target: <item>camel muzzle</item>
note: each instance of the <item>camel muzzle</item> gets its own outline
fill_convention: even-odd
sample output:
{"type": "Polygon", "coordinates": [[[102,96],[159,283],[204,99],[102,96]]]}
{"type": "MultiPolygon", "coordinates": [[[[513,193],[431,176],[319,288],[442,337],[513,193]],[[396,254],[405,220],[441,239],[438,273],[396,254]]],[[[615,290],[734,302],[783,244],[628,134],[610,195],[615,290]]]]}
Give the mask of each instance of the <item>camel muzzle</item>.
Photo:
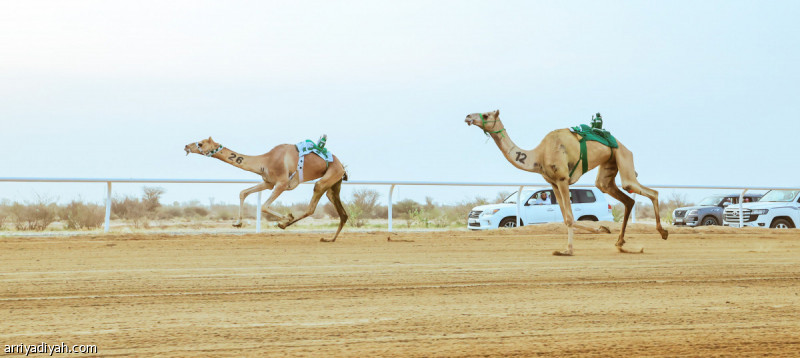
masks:
{"type": "Polygon", "coordinates": [[[187,157],[191,152],[190,150],[188,146],[189,145],[185,146],[185,149],[184,147],[186,154],[187,157]]]}

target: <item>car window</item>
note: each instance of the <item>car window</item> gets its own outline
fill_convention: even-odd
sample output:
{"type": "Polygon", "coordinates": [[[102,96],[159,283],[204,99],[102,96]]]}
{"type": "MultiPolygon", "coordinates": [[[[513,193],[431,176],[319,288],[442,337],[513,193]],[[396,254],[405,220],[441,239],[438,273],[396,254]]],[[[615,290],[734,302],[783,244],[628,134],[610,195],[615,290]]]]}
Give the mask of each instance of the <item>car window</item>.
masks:
{"type": "Polygon", "coordinates": [[[578,203],[591,203],[596,202],[596,198],[593,192],[589,190],[579,190],[578,192],[577,190],[578,196],[578,203]]]}
{"type": "Polygon", "coordinates": [[[544,190],[535,193],[527,201],[526,205],[543,205],[547,204],[547,205],[556,203],[556,201],[552,190],[544,190]]]}
{"type": "Polygon", "coordinates": [[[571,203],[576,204],[576,203],[580,204],[585,203],[593,203],[597,201],[595,194],[591,190],[579,189],[570,189],[571,199],[571,203]]]}

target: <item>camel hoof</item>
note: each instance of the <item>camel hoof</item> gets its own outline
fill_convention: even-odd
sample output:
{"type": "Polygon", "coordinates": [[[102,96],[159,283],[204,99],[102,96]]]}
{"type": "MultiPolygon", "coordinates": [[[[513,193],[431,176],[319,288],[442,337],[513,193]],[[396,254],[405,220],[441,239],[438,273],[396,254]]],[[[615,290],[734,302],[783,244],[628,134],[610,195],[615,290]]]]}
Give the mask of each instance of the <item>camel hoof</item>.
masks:
{"type": "Polygon", "coordinates": [[[609,227],[605,226],[601,226],[600,225],[599,230],[606,233],[611,233],[611,229],[610,231],[609,227]]]}
{"type": "Polygon", "coordinates": [[[573,253],[570,251],[566,251],[566,250],[564,251],[555,251],[554,250],[553,255],[558,256],[573,256],[573,253]]]}
{"type": "Polygon", "coordinates": [[[667,240],[669,234],[667,230],[663,230],[663,232],[661,234],[663,240],[667,240]]]}
{"type": "Polygon", "coordinates": [[[288,225],[284,223],[280,223],[276,225],[281,229],[285,229],[288,225]]]}
{"type": "Polygon", "coordinates": [[[240,228],[242,227],[242,223],[236,223],[232,224],[233,227],[240,228]]]}
{"type": "Polygon", "coordinates": [[[644,251],[644,249],[642,248],[637,252],[633,251],[629,251],[620,246],[617,246],[618,251],[621,253],[631,253],[629,254],[643,253],[644,251]]]}
{"type": "Polygon", "coordinates": [[[321,237],[320,242],[335,242],[335,239],[328,239],[322,238],[321,237]]]}

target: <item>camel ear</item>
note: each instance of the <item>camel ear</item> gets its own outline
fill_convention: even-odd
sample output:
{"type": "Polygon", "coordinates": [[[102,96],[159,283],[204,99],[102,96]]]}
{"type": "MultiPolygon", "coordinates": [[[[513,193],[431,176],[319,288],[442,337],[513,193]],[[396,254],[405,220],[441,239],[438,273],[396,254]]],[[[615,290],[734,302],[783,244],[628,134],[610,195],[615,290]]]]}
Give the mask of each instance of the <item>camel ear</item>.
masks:
{"type": "Polygon", "coordinates": [[[211,136],[209,136],[208,140],[209,142],[213,141],[211,136]]]}
{"type": "Polygon", "coordinates": [[[498,108],[495,112],[495,115],[498,116],[499,116],[499,110],[498,108]]]}

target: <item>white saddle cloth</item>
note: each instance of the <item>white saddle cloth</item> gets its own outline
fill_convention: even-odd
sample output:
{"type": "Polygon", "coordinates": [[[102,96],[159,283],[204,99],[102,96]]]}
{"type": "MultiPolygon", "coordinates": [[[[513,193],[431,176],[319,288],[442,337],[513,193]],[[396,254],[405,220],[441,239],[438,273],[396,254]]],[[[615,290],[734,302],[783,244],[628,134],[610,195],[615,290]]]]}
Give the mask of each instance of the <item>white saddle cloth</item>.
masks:
{"type": "Polygon", "coordinates": [[[297,176],[299,180],[298,179],[298,184],[304,182],[304,175],[303,171],[304,161],[304,157],[308,154],[313,153],[319,156],[327,162],[333,162],[334,160],[333,154],[329,151],[325,149],[324,152],[316,148],[314,142],[310,140],[306,140],[295,145],[299,153],[299,157],[297,169],[296,173],[292,175],[292,177],[297,176]]]}

